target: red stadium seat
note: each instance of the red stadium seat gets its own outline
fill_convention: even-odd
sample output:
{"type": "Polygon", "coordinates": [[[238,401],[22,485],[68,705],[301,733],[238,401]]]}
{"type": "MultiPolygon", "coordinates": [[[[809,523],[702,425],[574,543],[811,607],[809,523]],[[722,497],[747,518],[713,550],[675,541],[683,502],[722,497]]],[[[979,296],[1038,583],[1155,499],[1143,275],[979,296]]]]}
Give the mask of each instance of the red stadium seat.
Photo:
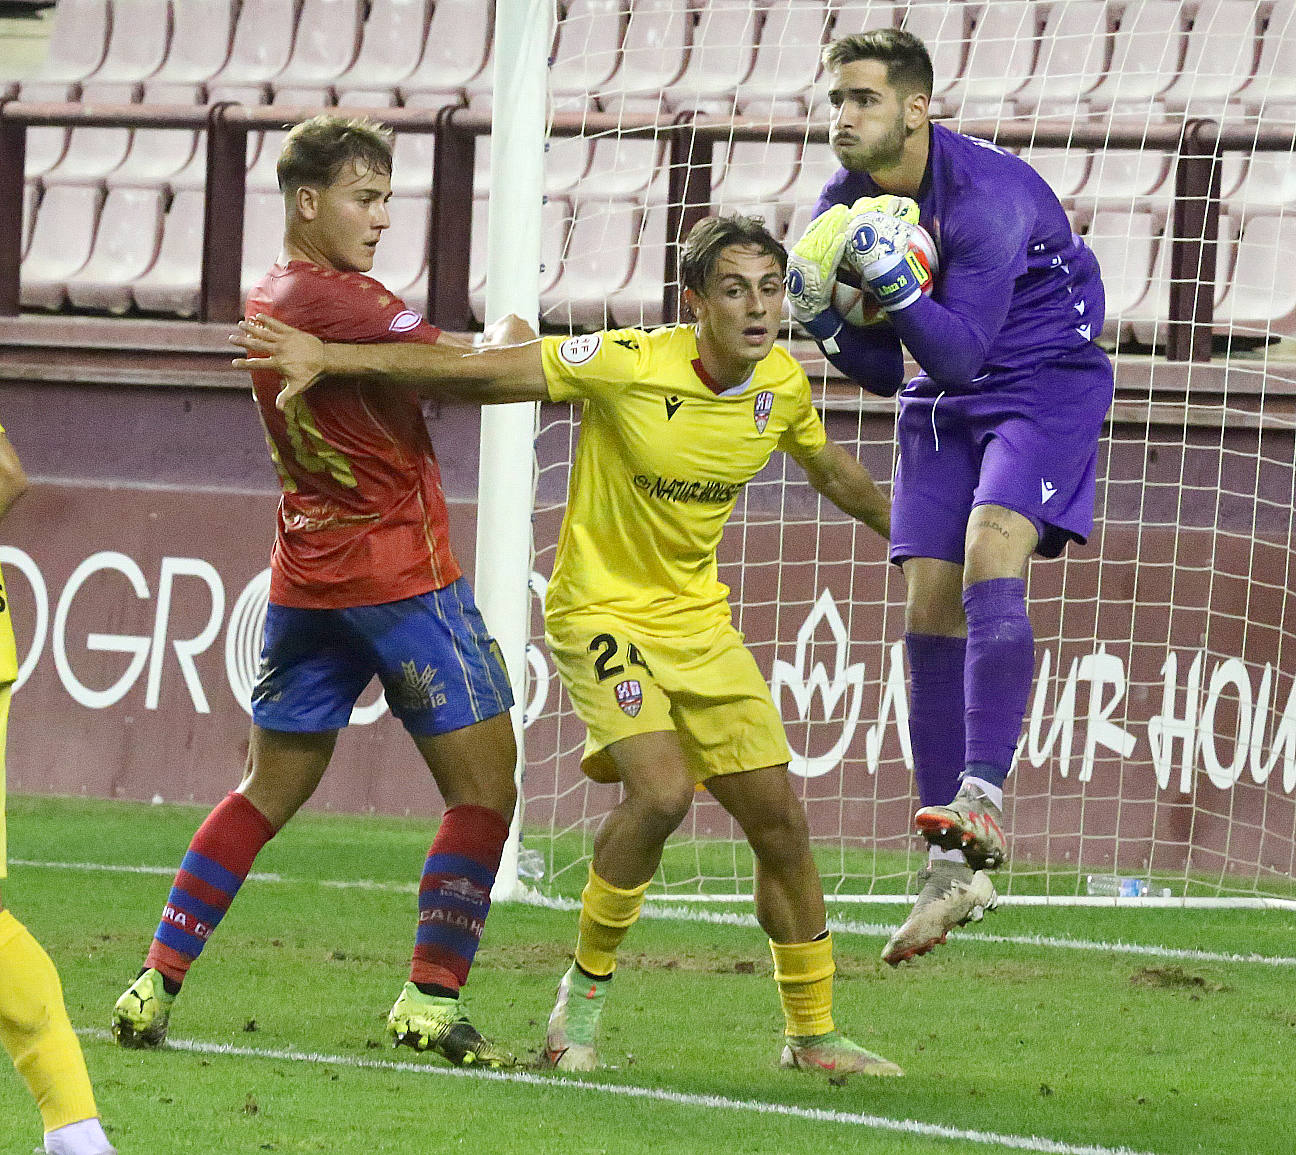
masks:
{"type": "MultiPolygon", "coordinates": [[[[1136,339],[1145,345],[1164,344],[1168,332],[1167,327],[1170,311],[1170,293],[1173,280],[1171,273],[1172,237],[1167,226],[1157,240],[1148,289],[1143,298],[1134,306],[1123,311],[1122,323],[1128,323],[1136,339]]],[[[1237,223],[1227,215],[1220,218],[1216,251],[1215,290],[1212,302],[1217,307],[1225,294],[1231,273],[1237,236],[1237,223]]]]}
{"type": "Polygon", "coordinates": [[[328,96],[315,102],[322,105],[333,103],[332,85],[337,78],[347,72],[356,57],[360,42],[361,10],[359,0],[304,0],[297,20],[292,53],[287,65],[271,81],[275,95],[272,104],[300,103],[303,95],[326,89],[328,96]],[[286,89],[295,94],[290,99],[286,89]]]}
{"type": "Polygon", "coordinates": [[[717,176],[713,186],[712,204],[717,210],[734,211],[734,206],[779,202],[781,194],[791,183],[797,171],[800,146],[792,142],[757,141],[753,142],[737,142],[717,148],[715,168],[717,176]]]}
{"type": "Polygon", "coordinates": [[[577,188],[577,198],[601,200],[664,201],[666,197],[667,179],[664,142],[645,137],[618,136],[596,138],[593,144],[591,165],[577,188]]]}
{"type": "MultiPolygon", "coordinates": [[[[1290,152],[1257,152],[1251,155],[1238,182],[1231,188],[1226,181],[1221,184],[1221,194],[1227,205],[1246,216],[1254,216],[1259,212],[1290,211],[1296,206],[1296,155],[1290,152]]],[[[1226,153],[1226,167],[1229,158],[1226,153]]]]}
{"type": "MultiPolygon", "coordinates": [[[[112,21],[109,0],[61,0],[57,7],[46,56],[36,72],[21,82],[25,99],[56,99],[51,97],[33,97],[26,94],[26,85],[54,86],[63,88],[66,95],[57,99],[71,99],[75,97],[75,86],[96,71],[105,55],[112,21]]],[[[19,84],[5,77],[0,80],[0,98],[12,95],[19,84]]]]}
{"type": "Polygon", "coordinates": [[[229,55],[224,67],[208,81],[208,100],[231,100],[249,104],[260,104],[268,100],[270,80],[284,71],[291,57],[296,30],[295,5],[275,0],[242,0],[229,55]]]}
{"type": "Polygon", "coordinates": [[[1173,158],[1170,154],[1151,149],[1101,149],[1093,153],[1084,185],[1073,196],[1073,205],[1082,213],[1128,210],[1134,208],[1151,212],[1158,226],[1165,220],[1172,207],[1174,184],[1173,158]]]}
{"type": "Polygon", "coordinates": [[[1094,214],[1086,239],[1097,258],[1101,269],[1106,298],[1106,322],[1103,332],[1109,336],[1118,333],[1124,314],[1132,311],[1146,296],[1151,276],[1157,231],[1151,213],[1133,210],[1121,211],[1104,210],[1094,214]]]}
{"type": "Polygon", "coordinates": [[[1072,199],[1083,189],[1090,166],[1090,154],[1082,149],[1030,147],[1022,150],[1019,155],[1030,164],[1046,181],[1055,193],[1068,207],[1072,207],[1072,199]]]}

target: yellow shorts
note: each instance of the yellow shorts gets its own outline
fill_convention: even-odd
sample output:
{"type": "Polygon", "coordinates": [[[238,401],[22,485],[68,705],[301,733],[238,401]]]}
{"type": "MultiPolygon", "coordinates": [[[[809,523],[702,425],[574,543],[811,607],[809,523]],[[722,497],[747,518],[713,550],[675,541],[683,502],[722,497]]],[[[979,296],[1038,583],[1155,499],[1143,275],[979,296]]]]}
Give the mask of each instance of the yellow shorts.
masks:
{"type": "Polygon", "coordinates": [[[7,725],[12,687],[12,682],[0,686],[0,879],[7,878],[7,852],[5,810],[5,743],[7,735],[7,725]]]}
{"type": "Polygon", "coordinates": [[[619,775],[605,748],[618,740],[641,733],[675,731],[697,783],[714,776],[787,764],[791,756],[783,725],[767,685],[740,634],[728,621],[695,636],[667,637],[645,632],[617,617],[570,613],[546,628],[546,639],[564,687],[588,731],[581,769],[597,782],[617,782],[619,775]]]}

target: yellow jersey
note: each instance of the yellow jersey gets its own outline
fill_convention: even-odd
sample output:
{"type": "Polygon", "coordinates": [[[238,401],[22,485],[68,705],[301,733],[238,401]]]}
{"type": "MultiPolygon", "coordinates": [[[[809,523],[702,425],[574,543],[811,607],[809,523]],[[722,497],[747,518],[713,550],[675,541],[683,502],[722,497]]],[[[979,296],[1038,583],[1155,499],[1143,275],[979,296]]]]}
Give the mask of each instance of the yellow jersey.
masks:
{"type": "Polygon", "coordinates": [[[651,331],[624,329],[542,341],[542,356],[550,399],[582,403],[580,435],[570,478],[568,500],[545,605],[548,620],[577,611],[608,612],[661,635],[690,635],[729,619],[728,588],[718,579],[717,552],[724,526],[744,488],[779,448],[803,462],[821,450],[827,440],[804,370],[786,350],[776,346],[742,385],[720,392],[712,387],[700,362],[694,326],[680,324],[651,331]]]}

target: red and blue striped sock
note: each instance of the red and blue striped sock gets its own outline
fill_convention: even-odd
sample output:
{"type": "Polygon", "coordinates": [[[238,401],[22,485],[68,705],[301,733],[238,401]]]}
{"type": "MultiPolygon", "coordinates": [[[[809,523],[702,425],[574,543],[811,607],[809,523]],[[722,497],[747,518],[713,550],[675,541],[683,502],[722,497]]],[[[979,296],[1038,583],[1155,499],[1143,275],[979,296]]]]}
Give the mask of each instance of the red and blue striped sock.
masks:
{"type": "Polygon", "coordinates": [[[211,812],[195,834],[178,870],[145,964],[176,984],[182,983],[189,968],[228,909],[251,868],[257,854],[276,832],[267,818],[240,794],[233,791],[211,812]]]}
{"type": "Polygon", "coordinates": [[[490,896],[510,824],[497,812],[485,807],[465,804],[447,810],[427,857],[420,882],[418,927],[409,980],[421,987],[430,985],[453,994],[466,982],[490,906],[490,896]]]}

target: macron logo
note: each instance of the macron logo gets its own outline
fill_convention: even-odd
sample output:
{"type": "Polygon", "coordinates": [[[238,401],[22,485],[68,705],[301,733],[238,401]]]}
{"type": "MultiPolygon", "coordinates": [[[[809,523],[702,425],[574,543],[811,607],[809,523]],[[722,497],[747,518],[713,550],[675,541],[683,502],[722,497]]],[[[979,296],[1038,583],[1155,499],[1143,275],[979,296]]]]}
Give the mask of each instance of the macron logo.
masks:
{"type": "Polygon", "coordinates": [[[1046,480],[1041,479],[1041,503],[1046,503],[1056,494],[1056,488],[1053,484],[1046,480]]]}
{"type": "Polygon", "coordinates": [[[389,323],[389,332],[402,333],[415,329],[422,321],[422,316],[417,312],[410,310],[403,310],[394,316],[389,323]]]}

